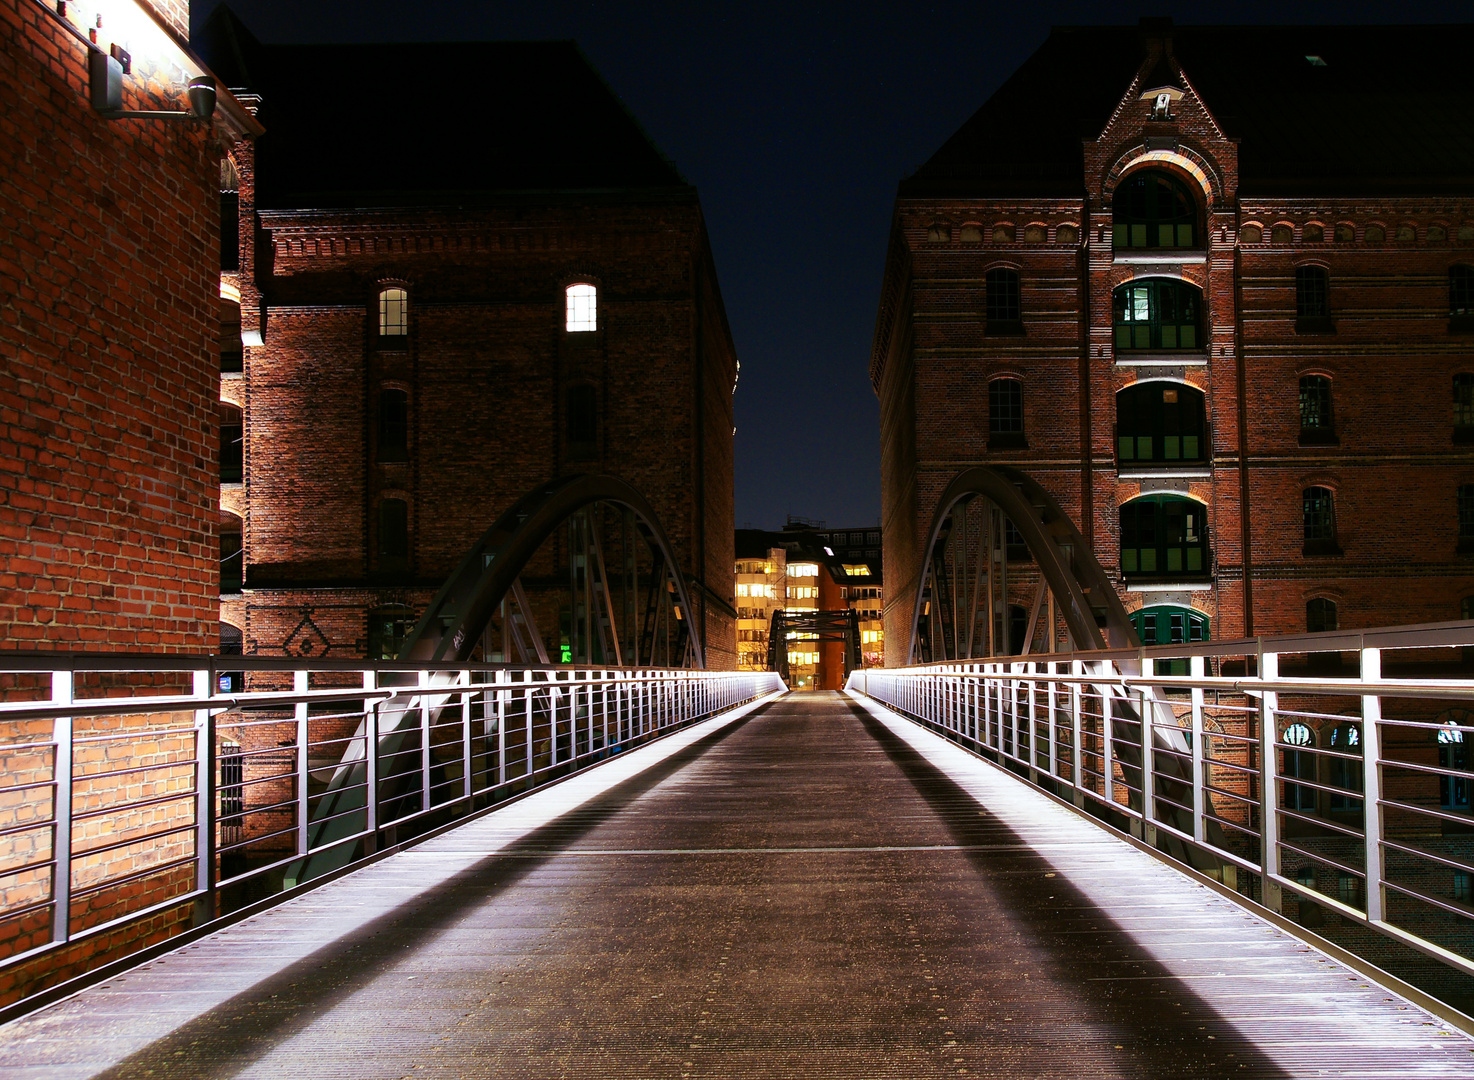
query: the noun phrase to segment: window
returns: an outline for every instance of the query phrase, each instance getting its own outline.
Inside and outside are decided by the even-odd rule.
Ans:
[[[1450,330],[1474,330],[1474,266],[1460,264],[1452,267],[1449,272],[1449,300],[1451,323]]]
[[[578,384],[568,388],[566,395],[565,417],[567,454],[570,459],[583,459],[597,457],[597,388],[589,384]]]
[[[1324,230],[1323,226],[1317,223],[1307,223],[1302,230],[1302,236],[1304,241],[1309,242],[1322,242],[1324,239]]]
[[[243,427],[238,410],[231,410],[227,418],[220,426],[219,465],[221,483],[240,483],[243,479]]]
[[[1315,780],[1315,753],[1300,748],[1314,746],[1314,737],[1310,728],[1302,723],[1295,723],[1286,728],[1281,737],[1281,742],[1287,745],[1282,752],[1282,764],[1281,775],[1286,781],[1296,779]],[[1289,809],[1314,812],[1316,805],[1316,790],[1309,786],[1285,782],[1283,786],[1283,806]]]
[[[1332,491],[1328,488],[1316,486],[1305,489],[1302,496],[1304,555],[1328,555],[1341,553],[1336,541],[1336,531]]]
[[[991,381],[989,385],[989,448],[1025,446],[1022,401],[1022,386],[1019,380],[1004,378]]]
[[[1474,373],[1458,373],[1453,376],[1454,426],[1454,442],[1474,442]]]
[[[1362,908],[1362,900],[1361,879],[1355,876],[1343,874],[1338,876],[1338,890],[1337,899],[1349,907]]]
[[[1272,243],[1282,245],[1290,245],[1293,241],[1293,227],[1288,224],[1277,224],[1271,228],[1271,239]]]
[[[1321,266],[1301,266],[1296,269],[1296,332],[1328,332],[1334,328],[1329,315],[1328,296],[1328,272]]]
[[[1436,736],[1438,748],[1438,764],[1440,769],[1456,772],[1467,772],[1469,767],[1466,733],[1465,729],[1474,718],[1462,710],[1451,710]],[[1441,809],[1468,812],[1470,808],[1469,777],[1456,775],[1441,775],[1439,779],[1440,787],[1440,805]]]
[[[1452,887],[1452,898],[1456,901],[1467,905],[1474,901],[1474,885],[1471,885],[1471,875],[1467,872],[1456,870],[1453,874]]]
[[[1022,333],[1020,298],[1020,279],[1017,271],[1006,268],[994,268],[986,272],[986,334],[1013,334]]]
[[[1338,630],[1338,610],[1335,601],[1325,598],[1314,598],[1306,603],[1306,624],[1308,633],[1329,633]]]
[[[408,336],[407,299],[407,291],[400,287],[386,287],[379,292],[379,334],[381,339],[404,339]]]
[[[1113,293],[1115,342],[1116,350],[1197,350],[1201,343],[1200,322],[1201,293],[1195,287],[1175,279],[1146,279],[1121,286]]]
[[[1328,756],[1328,784],[1348,792],[1361,792],[1363,788],[1363,769],[1362,762],[1342,757]],[[1353,723],[1343,723],[1334,727],[1328,732],[1325,745],[1330,750],[1338,754],[1361,755],[1361,727]],[[1361,811],[1363,806],[1362,800],[1345,794],[1331,794],[1329,798],[1329,809],[1333,811]]]
[[[1141,468],[1206,462],[1207,441],[1205,427],[1204,394],[1187,384],[1151,381],[1128,387],[1117,394],[1117,449],[1120,466]]]
[[[219,589],[221,593],[239,593],[243,586],[243,556],[242,535],[239,524],[232,526],[223,526],[219,534],[220,562]]]
[[[1335,241],[1339,243],[1345,243],[1354,242],[1355,234],[1354,226],[1349,223],[1340,223],[1335,226],[1334,235]]]
[[[397,659],[407,638],[414,627],[409,610],[396,608],[371,612],[369,616],[368,638],[369,646],[369,659],[380,660],[392,660]]]
[[[935,243],[942,243],[950,241],[951,237],[951,227],[944,223],[935,223],[928,228],[928,241]],[[574,329],[570,324],[569,329]]]
[[[1240,242],[1248,244],[1257,244],[1262,242],[1263,236],[1263,231],[1262,227],[1256,224],[1247,224],[1241,230],[1239,236]]]
[[[1333,418],[1331,403],[1331,384],[1329,378],[1319,375],[1307,375],[1299,379],[1300,440],[1302,444],[1323,444],[1335,442]]]
[[[1365,242],[1369,244],[1379,244],[1385,242],[1386,231],[1384,226],[1374,224],[1367,227],[1364,236]]]
[[[1321,926],[1323,921],[1322,910],[1319,906],[1302,897],[1299,902],[1300,916],[1300,922],[1307,927],[1315,928]],[[1313,866],[1302,866],[1295,871],[1294,880],[1305,890],[1316,890],[1316,874]]]
[[[597,290],[594,285],[586,283],[577,283],[566,287],[566,331],[571,332],[592,332],[597,330]]]
[[[1114,201],[1114,245],[1115,250],[1161,248],[1192,248],[1198,246],[1196,231],[1196,203],[1186,184],[1166,173],[1155,171],[1142,171],[1127,177],[1117,189]]]
[[[1056,239],[1059,244],[1064,245],[1074,245],[1078,243],[1079,231],[1075,225],[1060,225],[1056,231]]]
[[[1458,527],[1458,548],[1460,552],[1474,551],[1474,484],[1464,484],[1458,486],[1456,494],[1456,504]]]
[[[378,552],[381,562],[399,563],[408,558],[407,505],[403,499],[387,498],[380,502],[378,519]]]
[[[1144,646],[1189,643],[1209,640],[1209,617],[1192,609],[1171,605],[1153,605],[1131,613],[1130,620]],[[1180,674],[1186,674],[1185,668]]]
[[[1128,502],[1120,510],[1121,542],[1121,570],[1124,577],[1183,578],[1203,578],[1209,574],[1206,509],[1201,503],[1179,496],[1151,495]]]
[[[811,563],[790,563],[787,567],[788,576],[793,577],[817,577],[818,573],[818,568],[817,564]]]
[[[225,622],[220,622],[219,656],[237,656],[243,654],[243,632],[238,626]],[[219,671],[217,675],[217,688],[219,693],[234,693],[244,689],[244,671]]]
[[[379,416],[377,440],[377,460],[381,462],[403,462],[408,460],[407,444],[408,418],[407,392],[396,389],[381,389],[379,397]]]
[[[1032,557],[1024,537],[1012,520],[1005,514],[1003,520],[1003,537],[1007,559],[1011,562],[1020,562],[1029,561]]]

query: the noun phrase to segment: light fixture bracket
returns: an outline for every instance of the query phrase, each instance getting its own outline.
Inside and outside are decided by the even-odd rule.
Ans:
[[[96,48],[88,52],[90,102],[93,108],[106,119],[112,120],[136,118],[142,119],[191,120],[209,119],[214,113],[217,99],[217,85],[215,79],[209,75],[196,76],[189,81],[187,92],[191,107],[189,111],[163,110],[136,111],[122,109],[123,76],[131,70],[131,56],[115,43],[107,54]]]

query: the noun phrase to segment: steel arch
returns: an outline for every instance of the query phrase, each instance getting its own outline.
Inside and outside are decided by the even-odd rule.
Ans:
[[[578,474],[555,479],[531,491],[500,516],[471,549],[434,599],[400,652],[401,660],[468,660],[501,603],[514,588],[524,567],[556,528],[582,510],[596,503],[609,503],[632,513],[642,536],[662,561],[669,575],[690,642],[695,668],[705,668],[702,642],[684,578],[656,512],[636,489],[620,478],[598,474]]]
[[[1006,466],[983,466],[966,469],[952,480],[941,496],[931,524],[914,605],[907,662],[918,662],[919,633],[926,593],[936,559],[945,544],[958,506],[982,495],[998,505],[1018,529],[1056,601],[1061,603],[1061,614],[1078,649],[1139,646],[1138,638],[1112,583],[1068,515],[1039,483],[1022,471]]]

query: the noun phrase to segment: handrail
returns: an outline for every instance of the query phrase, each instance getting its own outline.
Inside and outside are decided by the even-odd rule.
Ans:
[[[17,985],[45,986],[34,979],[49,954],[140,924],[137,946],[172,917],[175,930],[205,925],[248,902],[374,856],[375,852],[495,805],[696,721],[785,688],[776,673],[557,665],[449,664],[177,655],[139,657],[60,652],[0,654],[0,673],[36,673],[38,686],[0,690],[34,699],[0,702],[0,874],[0,973],[18,969]],[[290,672],[292,689],[218,691],[219,675],[242,672],[253,682],[281,685]],[[133,684],[145,693],[135,697],[87,697],[91,675],[106,675],[105,694]],[[181,675],[179,693],[159,693],[160,672]],[[110,944],[96,950],[99,965],[117,958]],[[317,686],[347,673],[357,677],[347,686]],[[106,923],[86,925],[91,910],[107,913]],[[0,995],[2,1009],[24,990]]]
[[[1278,912],[1327,910],[1474,975],[1474,853],[1460,839],[1474,832],[1474,709],[1474,664],[1449,651],[1474,648],[1474,622],[1462,622],[957,661],[854,672],[847,685],[1013,771],[1017,775]],[[1315,669],[1279,674],[1287,656],[1355,652],[1355,674],[1316,676]],[[1189,674],[1157,674],[1158,662],[1186,660]],[[1312,731],[1307,745],[1284,741],[1292,723]],[[1213,674],[1224,660],[1242,661],[1244,675]],[[1392,676],[1383,675],[1385,661],[1401,651],[1403,664]],[[1357,741],[1331,741],[1349,723]]]

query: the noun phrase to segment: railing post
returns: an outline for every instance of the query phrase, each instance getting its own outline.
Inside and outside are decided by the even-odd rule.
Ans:
[[[1384,851],[1382,845],[1384,830],[1384,816],[1381,801],[1381,699],[1379,695],[1369,694],[1362,697],[1363,808],[1365,853],[1365,911],[1369,922],[1378,923],[1385,921],[1384,872]],[[1361,679],[1365,682],[1375,682],[1381,679],[1381,649],[1364,647],[1361,651]]]
[[[1279,796],[1277,738],[1277,693],[1265,689],[1261,696],[1259,717],[1260,729],[1260,863],[1262,886],[1262,903],[1273,911],[1282,911],[1282,891],[1279,883],[1270,879],[1279,873],[1279,829],[1278,810]],[[1258,668],[1260,677],[1266,683],[1278,679],[1278,654],[1260,652]]]
[[[1155,768],[1155,742],[1156,704],[1154,687],[1142,686],[1138,692],[1138,707],[1140,720],[1142,772],[1142,840],[1155,848],[1156,842]],[[1141,661],[1142,675],[1149,678],[1155,675],[1155,659],[1143,657]],[[1147,693],[1153,693],[1152,702],[1148,703]]]
[[[466,811],[469,811],[472,794],[472,722],[471,718],[473,694],[469,688],[474,681],[470,670],[461,671],[463,689],[461,694],[462,704],[462,739],[463,797],[467,803]]]
[[[1206,839],[1206,817],[1211,810],[1206,784],[1204,710],[1205,695],[1200,685],[1191,688],[1191,761],[1193,821],[1194,840],[1203,844]],[[1189,674],[1195,680],[1204,678],[1204,656],[1196,655],[1189,658]]]
[[[298,854],[307,855],[309,847],[308,792],[308,755],[309,713],[308,702],[296,703],[294,710],[296,733],[296,790],[295,797],[297,818],[296,839]],[[305,670],[293,671],[293,691],[298,694],[307,693],[309,686],[309,672]]]
[[[1057,684],[1051,679],[1046,685],[1047,748],[1049,776],[1057,779],[1059,774],[1057,747]],[[1047,672],[1051,677],[1058,674],[1058,663],[1050,660],[1047,664]]]
[[[430,726],[431,712],[428,692],[431,685],[431,672],[421,670],[418,674],[420,713],[420,730],[421,812],[429,811],[431,804],[431,781]]]
[[[1072,759],[1072,777],[1073,801],[1077,807],[1083,808],[1084,800],[1082,736],[1083,724],[1083,684],[1075,680],[1071,685]],[[1077,680],[1083,677],[1085,673],[1083,661],[1071,660],[1070,667],[1072,676]]]
[[[195,710],[194,726],[196,755],[196,889],[198,896],[194,904],[193,921],[197,927],[216,918],[216,833],[215,792],[216,751],[214,715],[209,708]],[[193,695],[197,698],[210,698],[213,688],[213,671],[207,662],[205,667],[192,672]]]
[[[60,715],[53,720],[53,741],[54,819],[53,856],[54,863],[52,893],[53,904],[52,943],[69,941],[70,931],[73,781],[73,717]],[[60,705],[68,705],[74,702],[74,677],[72,671],[53,671],[51,678],[51,702]]]
[[[381,702],[376,700],[371,703],[366,702],[364,722],[365,738],[364,754],[365,766],[365,855],[373,854],[377,847],[378,809],[379,717]],[[370,669],[363,671],[363,689],[372,691],[377,689],[377,672]]]

